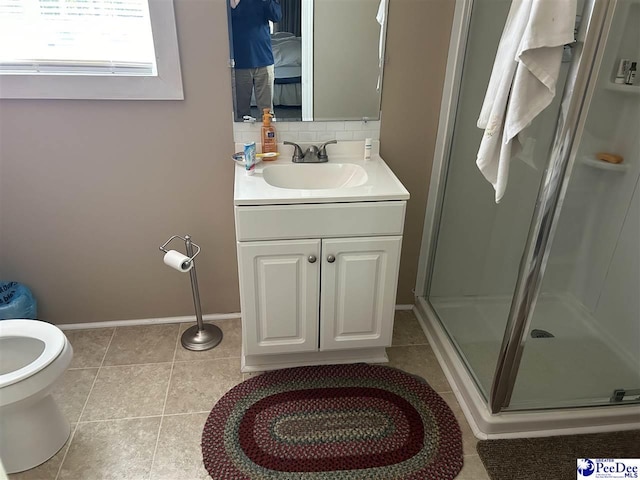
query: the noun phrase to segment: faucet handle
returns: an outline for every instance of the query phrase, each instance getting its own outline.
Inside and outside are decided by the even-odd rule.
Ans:
[[[286,145],[290,145],[294,146],[294,153],[292,157],[292,162],[299,162],[303,160],[304,155],[300,146],[294,142],[285,141],[282,143]]]
[[[319,149],[318,157],[319,159],[328,160],[328,156],[326,150],[326,146],[330,144],[336,144],[338,140],[331,140],[322,144]]]

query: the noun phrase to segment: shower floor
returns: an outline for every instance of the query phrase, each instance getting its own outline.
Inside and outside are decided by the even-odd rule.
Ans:
[[[640,371],[629,359],[621,355],[616,347],[608,343],[594,327],[597,323],[582,306],[563,296],[541,296],[537,303],[531,328],[549,331],[554,338],[527,338],[519,371],[509,409],[513,410],[607,404],[614,389],[640,389]],[[431,297],[430,301],[449,335],[462,353],[485,397],[488,397],[509,311],[511,297],[475,297],[455,298]]]

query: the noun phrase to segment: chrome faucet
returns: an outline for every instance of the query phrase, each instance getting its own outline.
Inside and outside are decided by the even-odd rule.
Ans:
[[[302,149],[297,143],[285,141],[283,143],[287,145],[292,145],[294,148],[294,153],[292,157],[292,162],[297,163],[323,163],[328,162],[328,155],[326,151],[326,146],[330,144],[336,144],[338,140],[332,140],[324,143],[319,147],[312,145],[308,147],[303,154]]]
[[[314,145],[310,145],[307,149],[304,154],[303,162],[308,163],[317,163],[324,162],[328,161],[328,158],[323,160],[319,159],[319,148]]]

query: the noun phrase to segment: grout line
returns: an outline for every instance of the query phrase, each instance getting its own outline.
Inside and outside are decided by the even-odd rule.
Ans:
[[[128,420],[142,419],[155,418],[159,418],[163,415],[159,414],[155,414],[157,415],[137,416],[130,417],[108,418],[104,419],[88,420],[77,423],[82,424],[86,424],[97,423],[110,422]]]
[[[116,333],[117,329],[117,327],[116,326],[113,330],[112,335],[110,339],[102,359],[100,366],[101,367],[103,366],[108,352]]]
[[[149,366],[166,365],[170,365],[174,362],[170,361],[165,361],[161,362],[139,363],[126,364],[110,365],[104,365],[99,368],[102,368],[126,367],[135,366]]]
[[[159,414],[143,416],[122,417],[91,420],[87,420],[76,423],[78,424],[86,424],[108,422],[114,421],[129,420],[141,419],[156,418],[172,416],[178,416],[196,414],[210,413],[210,410],[203,411],[181,412],[176,413],[164,414]]]
[[[206,410],[204,411],[184,412],[165,414],[163,414],[163,417],[176,416],[181,416],[197,414],[208,414],[212,411],[210,410]]]
[[[62,467],[69,451],[71,447],[71,445],[79,424],[79,422],[76,422],[73,428],[70,433],[68,440],[68,444],[55,476],[53,480],[57,480],[62,470]]]
[[[101,369],[116,332],[116,328],[114,328],[112,333],[99,366],[98,365],[97,371],[86,399],[83,406],[77,422],[72,435],[70,435],[69,444],[67,450],[64,455],[61,462],[57,473],[55,478],[57,479],[61,472],[68,453],[70,449],[72,444],[73,438],[84,413],[86,407],[88,403],[90,397],[95,385]]]
[[[86,399],[80,414],[78,418],[78,424],[83,416],[90,397],[93,390],[97,381],[97,379],[103,366],[105,358],[106,358],[108,351],[115,336],[116,328],[114,328],[112,334],[106,347],[105,352],[98,368],[97,372]]]
[[[164,415],[166,410],[166,406],[171,382],[175,363],[180,340],[181,338],[181,333],[179,328],[178,333],[175,344],[172,361],[171,364],[171,368],[168,382],[164,400],[163,407],[162,415]]]
[[[160,419],[156,441],[151,461],[149,472],[149,479],[152,476],[161,432],[169,392],[172,379],[173,373],[179,342],[181,338],[181,328],[178,328],[177,336],[176,338],[171,366],[164,399],[161,419]]]
[[[138,366],[161,365],[170,365],[176,363],[184,363],[195,362],[210,361],[234,359],[239,359],[242,357],[238,356],[231,356],[207,358],[197,359],[177,360],[156,362],[140,363],[134,363],[111,365],[107,365],[87,367],[77,367],[66,369],[69,370],[86,370],[104,368]],[[392,347],[399,346],[420,346],[418,345],[392,345]],[[422,345],[429,345],[427,344],[419,344]],[[175,358],[175,352],[174,354],[174,360]]]
[[[212,361],[222,360],[235,359],[239,359],[242,357],[240,356],[231,356],[227,357],[220,357],[208,358],[200,359],[178,360],[174,360],[173,364],[178,363],[186,363],[193,362]]]

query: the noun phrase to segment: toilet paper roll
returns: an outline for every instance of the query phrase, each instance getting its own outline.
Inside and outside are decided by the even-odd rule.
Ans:
[[[179,271],[184,273],[189,271],[193,266],[193,261],[189,261],[189,257],[186,256],[177,251],[173,250],[169,250],[164,257],[164,263],[169,266]]]

